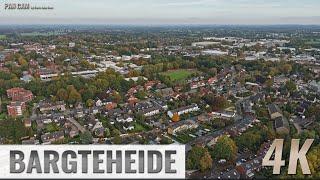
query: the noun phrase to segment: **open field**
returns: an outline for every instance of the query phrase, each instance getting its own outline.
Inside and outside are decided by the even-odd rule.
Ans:
[[[195,72],[196,72],[195,70],[185,69],[180,69],[178,70],[168,71],[161,74],[169,76],[172,81],[179,81],[184,80],[189,77],[189,76]]]
[[[6,35],[0,35],[0,40],[5,39],[6,39]]]
[[[320,45],[320,39],[312,39],[310,40],[309,40],[305,43],[308,45]]]

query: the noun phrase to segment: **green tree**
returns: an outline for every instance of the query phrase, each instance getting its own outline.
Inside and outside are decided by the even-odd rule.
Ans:
[[[287,81],[285,85],[285,88],[291,93],[293,93],[295,90],[296,92],[297,86],[293,81]]]
[[[114,136],[118,136],[122,133],[117,129],[113,129],[112,131],[112,135]]]
[[[120,135],[116,135],[113,140],[113,143],[116,144],[121,144],[122,143],[122,139],[121,139]]]
[[[228,102],[226,98],[222,96],[216,96],[213,94],[209,94],[204,97],[204,101],[212,107],[212,110],[219,110],[223,109],[227,107]]]
[[[212,167],[212,163],[213,161],[208,151],[205,151],[203,156],[201,158],[199,163],[200,167],[200,169],[203,173],[204,172],[211,169]]]
[[[310,150],[307,156],[308,161],[311,173],[313,177],[320,177],[320,170],[319,172],[320,168],[320,147],[319,145],[315,147]]]
[[[256,153],[259,149],[262,144],[268,140],[269,140],[273,139],[275,135],[268,127],[264,126],[259,126],[257,127],[251,128],[247,131],[235,139],[236,143],[236,144],[240,150],[248,149],[249,150],[253,153]]]
[[[59,100],[63,101],[67,101],[68,99],[68,92],[64,89],[62,88],[58,90],[56,95]]]
[[[187,157],[187,161],[186,163],[187,169],[193,170],[191,169],[200,169],[201,171],[205,171],[211,168],[212,166],[212,159],[207,149],[203,147],[199,146],[193,146],[191,150],[188,154]]]
[[[88,99],[86,102],[87,107],[93,107],[94,103],[95,102],[91,99]]]
[[[93,140],[92,134],[88,131],[83,132],[85,133],[80,134],[80,139],[82,144],[91,144]]]
[[[105,137],[110,137],[111,136],[110,129],[109,128],[105,128]]]
[[[72,88],[69,93],[68,100],[68,101],[70,104],[74,104],[78,102],[81,102],[81,94],[74,88]]]
[[[288,64],[286,64],[280,67],[280,71],[286,74],[287,74],[291,73],[292,69],[292,65]]]
[[[212,152],[213,157],[217,160],[221,159],[225,159],[229,161],[234,161],[236,157],[237,151],[237,147],[235,143],[232,139],[227,136],[223,136],[219,138],[217,142],[214,146],[213,149],[213,154]]]
[[[147,93],[144,91],[139,91],[136,95],[138,99],[143,99],[141,100],[146,99]]]

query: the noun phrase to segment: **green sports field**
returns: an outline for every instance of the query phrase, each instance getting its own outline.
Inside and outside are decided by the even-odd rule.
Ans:
[[[5,39],[6,39],[6,35],[0,35],[0,40]]]
[[[161,74],[163,74],[169,76],[172,81],[179,81],[187,79],[189,76],[195,72],[195,70],[180,69],[178,70],[168,71]]]

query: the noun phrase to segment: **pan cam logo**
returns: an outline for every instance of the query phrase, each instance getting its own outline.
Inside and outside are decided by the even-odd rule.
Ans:
[[[30,8],[30,4],[28,3],[5,3],[4,5],[4,9],[7,10],[29,10]]]

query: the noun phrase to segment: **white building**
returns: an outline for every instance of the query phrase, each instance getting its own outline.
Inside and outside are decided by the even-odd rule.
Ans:
[[[129,123],[133,121],[133,118],[129,116],[121,116],[123,117],[118,117],[116,120],[119,122],[127,123],[125,122]]]
[[[222,43],[218,42],[206,41],[202,42],[196,42],[192,43],[193,48],[194,47],[205,46],[215,45],[219,45]]]
[[[224,118],[231,118],[235,117],[235,112],[233,111],[218,111],[216,112],[212,112],[213,115]]]
[[[69,44],[69,48],[71,48],[75,47],[76,44],[74,42],[70,42]]]
[[[197,111],[200,109],[197,104],[192,104],[192,105],[176,109],[177,110],[168,111],[167,114],[171,119],[175,113],[179,113],[177,114],[180,115],[192,112]]]
[[[155,107],[151,107],[151,108],[144,109],[142,112],[142,114],[146,117],[154,116],[155,115],[160,113],[160,109]]]
[[[285,47],[280,47],[276,48],[279,49],[280,51],[287,50],[291,50],[289,51],[293,52],[297,50],[295,48]]]
[[[218,50],[205,50],[201,52],[203,55],[207,55],[218,56],[228,55],[228,52],[226,52]]]

